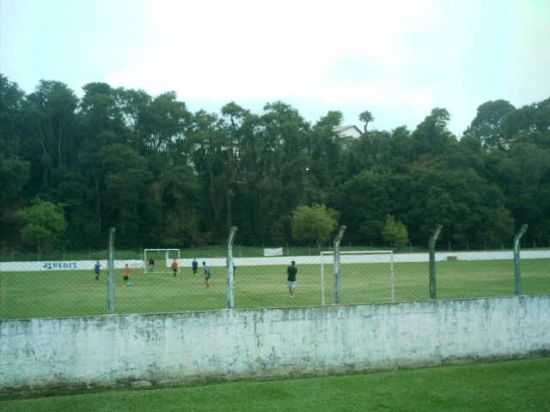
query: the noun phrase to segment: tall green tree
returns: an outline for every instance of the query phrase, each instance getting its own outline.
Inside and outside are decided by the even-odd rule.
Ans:
[[[518,108],[503,99],[482,103],[468,128],[460,140],[448,130],[450,115],[445,109],[435,107],[412,132],[402,125],[392,130],[369,130],[373,117],[367,110],[359,115],[365,132],[360,138],[344,142],[335,131],[343,122],[342,112],[330,111],[311,126],[295,108],[283,102],[270,102],[257,114],[231,101],[222,107],[220,113],[190,112],[172,91],[153,96],[142,90],[119,88],[101,82],[85,84],[81,99],[61,81],[42,81],[28,95],[6,77],[0,75],[0,199],[0,246],[17,248],[20,232],[15,211],[29,204],[36,197],[62,205],[67,226],[64,236],[72,248],[103,247],[108,227],[117,225],[120,244],[130,247],[163,245],[167,247],[223,241],[230,225],[239,225],[239,240],[248,244],[283,243],[292,239],[292,214],[300,205],[323,204],[337,211],[348,228],[345,238],[355,243],[383,244],[383,230],[388,214],[405,225],[413,244],[425,245],[435,222],[446,225],[440,241],[460,247],[501,247],[520,223],[531,225],[525,241],[538,244],[549,242],[550,222],[550,98]]]
[[[370,111],[365,111],[361,113],[360,112],[359,119],[363,124],[363,133],[366,134],[367,134],[368,124],[375,120],[374,119],[374,118]]]
[[[21,237],[24,242],[39,252],[50,250],[60,247],[66,225],[63,210],[61,206],[50,202],[37,199],[29,206],[19,211],[18,216],[22,226],[21,231]]]
[[[322,205],[313,205],[311,206],[299,206],[292,214],[292,234],[295,239],[301,241],[314,241],[320,247],[321,243],[326,242],[331,234],[336,230],[337,224],[337,212]]]
[[[469,127],[465,132],[465,136],[477,138],[486,149],[493,149],[506,144],[503,126],[503,122],[506,117],[515,111],[515,107],[506,100],[497,100],[495,101],[489,101],[484,103],[478,107],[476,116],[472,121]]]
[[[0,73],[0,148],[0,184],[1,188],[0,193],[0,245],[10,241],[16,241],[15,230],[16,226],[14,213],[18,205],[23,203],[23,190],[30,177],[30,162],[22,156],[22,150],[24,129],[23,125],[24,95],[16,83],[11,82]]]
[[[146,243],[148,234],[143,229],[144,224],[150,227],[146,218],[142,213],[148,194],[146,190],[151,179],[151,174],[147,166],[146,159],[139,155],[134,149],[122,144],[112,144],[104,147],[101,154],[105,186],[103,211],[105,218],[106,227],[116,226],[119,234],[119,244],[134,245],[138,242]]]
[[[412,135],[415,146],[417,156],[432,157],[444,155],[449,152],[456,142],[456,138],[448,129],[448,123],[450,119],[450,114],[445,108],[434,108],[428,116],[418,126]]]
[[[33,161],[35,173],[40,180],[33,181],[36,183],[40,182],[42,186],[35,186],[35,191],[48,191],[63,180],[63,175],[76,159],[74,154],[78,149],[80,136],[77,131],[77,123],[76,110],[78,103],[78,99],[72,90],[62,83],[57,81],[46,81],[42,80],[34,92],[27,96],[25,112],[25,122],[27,126],[27,145],[30,157]]]
[[[386,243],[393,247],[403,247],[407,245],[409,240],[408,237],[408,232],[406,226],[401,222],[390,215],[388,215],[385,221],[382,233],[383,238]]]

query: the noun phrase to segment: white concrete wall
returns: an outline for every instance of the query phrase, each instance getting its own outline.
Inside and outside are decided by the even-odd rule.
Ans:
[[[232,378],[340,371],[367,370],[405,366],[431,365],[459,359],[520,357],[550,351],[550,296],[541,296],[381,305],[338,306],[299,309],[231,310],[174,314],[134,315],[115,315],[81,318],[18,320],[0,321],[0,392],[32,388],[114,386],[140,383],[157,384],[217,378]]]
[[[0,272],[22,272],[64,270],[92,270],[96,261],[91,260],[83,261],[4,262],[0,262]],[[321,264],[321,259],[326,263],[332,263],[334,257],[325,255],[321,258],[320,256],[250,257],[244,258],[235,258],[235,266],[255,266],[288,265],[292,259],[298,264]],[[513,260],[513,251],[446,252],[438,252],[435,260],[444,261],[451,257],[463,261]],[[342,255],[341,259],[342,263],[372,263],[389,262],[389,255]],[[428,262],[428,253],[402,253],[393,255],[395,262]],[[520,259],[550,259],[550,250],[522,250]],[[198,257],[199,267],[204,260],[210,267],[226,267],[226,258],[202,258]],[[126,263],[132,268],[143,268],[143,260],[116,260],[114,268],[121,269]],[[181,267],[190,268],[193,259],[178,259]],[[103,270],[107,269],[107,261],[101,260]],[[166,266],[170,266],[170,260]]]
[[[27,272],[62,271],[87,270],[93,270],[96,260],[82,260],[78,261],[50,261],[10,262],[0,262],[0,272]],[[115,260],[115,269],[123,269],[126,263],[132,268],[143,268],[143,260]],[[107,260],[100,260],[102,271],[107,271]]]

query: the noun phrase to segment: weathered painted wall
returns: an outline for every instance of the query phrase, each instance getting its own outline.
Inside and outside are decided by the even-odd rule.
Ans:
[[[550,351],[550,296],[541,296],[379,305],[333,306],[319,308],[218,311],[174,314],[116,315],[81,318],[18,320],[0,321],[0,391],[67,386],[108,386],[192,381],[198,379],[247,377],[375,369],[434,364],[460,359],[515,357]]]

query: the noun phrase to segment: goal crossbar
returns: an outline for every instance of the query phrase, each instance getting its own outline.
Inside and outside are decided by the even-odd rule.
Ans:
[[[145,251],[143,252],[170,252],[172,251],[180,253],[180,249],[154,249],[148,248],[143,250]]]
[[[393,254],[393,250],[366,250],[364,251],[340,251],[340,255],[367,255],[386,254]],[[331,251],[321,251],[320,254],[323,255],[334,255],[334,251],[330,250]]]

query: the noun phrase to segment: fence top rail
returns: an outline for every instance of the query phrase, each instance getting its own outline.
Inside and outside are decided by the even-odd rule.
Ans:
[[[364,251],[340,251],[341,256],[342,255],[368,255],[387,254],[394,254],[393,250],[366,250]],[[320,255],[333,255],[335,251],[322,251],[321,250]]]

